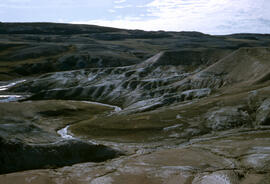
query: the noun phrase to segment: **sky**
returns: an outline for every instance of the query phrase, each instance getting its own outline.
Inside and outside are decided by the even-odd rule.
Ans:
[[[60,23],[91,24],[121,28],[133,29],[152,30],[177,31],[197,31],[210,34],[254,33],[270,33],[270,0],[0,0],[0,22],[55,22]]]

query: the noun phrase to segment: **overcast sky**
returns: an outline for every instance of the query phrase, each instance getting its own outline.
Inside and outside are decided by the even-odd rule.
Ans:
[[[184,31],[198,31],[211,34],[225,34],[245,32],[252,33],[270,33],[270,0],[0,0],[0,21],[5,22],[55,22],[92,24],[115,27],[132,29],[155,30]]]

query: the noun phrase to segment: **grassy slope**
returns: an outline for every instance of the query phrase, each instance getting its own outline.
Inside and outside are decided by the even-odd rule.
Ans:
[[[269,45],[270,40],[268,35],[245,34],[239,35],[217,36],[212,36],[194,32],[148,32],[137,30],[126,30],[102,27],[97,26],[81,25],[58,24],[44,23],[10,23],[6,24],[2,23],[0,25],[1,42],[0,49],[0,80],[8,80],[25,76],[35,76],[43,73],[67,70],[79,69],[76,64],[79,60],[67,67],[69,61],[63,66],[58,64],[62,57],[66,55],[78,56],[84,60],[87,54],[94,58],[103,58],[104,61],[103,66],[116,66],[131,65],[142,61],[161,51],[168,50],[174,50],[186,48],[217,48],[234,50],[244,46],[250,47],[263,46]],[[32,48],[38,46],[43,46],[43,55],[33,57],[31,54],[14,60],[9,60],[14,57],[14,53],[20,53],[24,55],[27,49]],[[60,49],[57,53],[52,53],[45,51],[52,47],[60,47],[69,47],[64,51]],[[84,66],[80,66],[81,68],[96,67],[92,60],[90,63]]]

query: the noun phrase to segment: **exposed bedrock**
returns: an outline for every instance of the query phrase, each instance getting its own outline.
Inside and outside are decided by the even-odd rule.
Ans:
[[[179,145],[173,148],[166,148],[159,150],[140,150],[135,154],[128,157],[116,159],[103,163],[87,163],[56,169],[37,170],[13,173],[0,176],[0,183],[15,183],[17,180],[24,184],[47,183],[57,184],[61,183],[88,184],[95,184],[99,183],[106,184],[139,184],[137,182],[151,184],[177,184],[181,183],[188,184],[249,184],[253,183],[260,184],[269,184],[270,179],[269,170],[269,161],[270,155],[269,148],[269,130],[267,131],[233,132],[213,137],[209,136],[202,138],[193,139],[191,144],[185,145]]]
[[[211,128],[212,130],[217,131],[223,130],[230,129],[243,126],[243,125],[247,126],[252,124],[252,120],[250,116],[247,111],[244,110],[240,107],[224,107],[222,108],[217,109],[219,110],[211,109],[210,108],[209,113],[206,114],[207,123],[207,127]]]
[[[270,125],[270,98],[266,99],[265,99],[262,103],[257,110],[256,121],[257,125]]]
[[[30,80],[12,89],[12,91],[21,92],[29,92],[34,94],[30,99],[62,99],[85,100],[97,101],[120,105],[126,107],[142,104],[146,101],[150,102],[154,102],[158,100],[161,105],[166,105],[187,100],[191,100],[194,98],[201,98],[207,96],[211,93],[211,89],[206,87],[204,89],[198,88],[192,88],[188,85],[176,86],[174,84],[187,78],[195,74],[218,60],[229,52],[217,49],[200,49],[190,50],[186,50],[162,52],[137,65],[121,67],[97,68],[57,73],[45,74],[34,80]]]
[[[197,99],[211,95],[213,90],[215,91],[221,88],[226,88],[241,84],[248,85],[262,80],[269,71],[269,66],[268,57],[270,54],[269,48],[242,48],[228,55],[218,49],[198,49],[162,52],[139,64],[131,66],[121,67],[97,68],[45,74],[33,80],[29,80],[10,89],[15,92],[29,92],[34,95],[29,98],[33,100],[46,99],[59,99],[86,100],[103,102],[120,106],[138,111],[152,110],[158,107],[189,100]],[[259,84],[269,81],[265,80]]]

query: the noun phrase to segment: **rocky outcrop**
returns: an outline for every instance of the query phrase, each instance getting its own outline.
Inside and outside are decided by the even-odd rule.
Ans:
[[[194,51],[194,49],[170,52],[162,52],[139,64],[131,66],[121,67],[97,68],[55,73],[43,75],[36,79],[27,81],[23,85],[19,85],[11,90],[15,92],[29,92],[33,94],[30,100],[49,99],[84,100],[104,102],[121,106],[125,108],[132,108],[134,113],[136,107],[138,112],[155,109],[155,108],[180,102],[205,97],[210,95],[211,91],[226,87],[247,83],[252,83],[263,77],[265,72],[269,70],[267,57],[270,53],[267,48],[261,48],[261,50],[244,48],[234,52],[226,57],[213,64],[218,58],[224,56],[224,52],[218,49],[199,49]],[[251,72],[245,72],[241,69],[247,64],[246,70]],[[145,103],[149,106],[147,109]],[[190,57],[194,54],[194,58]],[[251,66],[256,65],[256,68]]]
[[[94,184],[98,183],[107,184],[115,183],[120,184],[137,184],[137,182],[151,184],[162,184],[166,183],[173,184],[183,183],[192,184],[232,184],[269,183],[269,145],[268,141],[269,137],[269,131],[265,131],[236,132],[232,132],[218,136],[211,137],[211,135],[205,137],[201,139],[195,139],[191,140],[191,144],[182,144],[172,147],[168,144],[162,149],[157,150],[149,148],[135,151],[135,153],[123,159],[122,157],[100,164],[89,164],[91,163],[80,164],[65,168],[28,171],[20,173],[14,173],[0,176],[0,182],[4,183],[8,182],[23,181],[20,183],[44,183],[48,182],[53,184],[62,183],[66,183],[71,181],[75,184]]]
[[[163,105],[169,105],[173,103],[208,96],[211,92],[211,88],[191,88],[185,85],[181,86],[175,86],[175,83],[183,80],[197,72],[200,71],[200,67],[207,63],[211,63],[214,58],[218,58],[224,55],[223,51],[216,49],[201,49],[196,51],[188,50],[170,53],[164,52],[158,54],[138,65],[123,67],[97,68],[66,72],[60,72],[52,74],[46,74],[37,79],[25,83],[12,89],[12,91],[19,92],[30,92],[34,94],[31,98],[32,100],[43,99],[65,99],[82,100],[99,101],[119,105],[125,108],[130,106],[140,109],[145,100],[151,107],[147,110],[158,107],[155,102],[157,100]],[[202,62],[194,58],[197,63],[190,64],[186,61],[181,61],[183,55],[187,61],[187,57],[194,52],[200,57],[206,61]],[[178,63],[173,63],[176,58],[180,59]],[[167,59],[176,54],[171,60]],[[210,53],[216,57],[211,58]],[[207,59],[206,54],[211,59]],[[167,62],[165,66],[162,62]],[[153,105],[149,104],[153,100]]]
[[[257,110],[256,117],[256,121],[257,125],[270,125],[270,100],[269,98],[265,100],[264,100]]]
[[[218,131],[222,130],[231,129],[245,125],[246,126],[250,126],[252,121],[251,120],[249,115],[248,112],[245,111],[240,108],[242,107],[224,107],[217,110],[209,110],[210,112],[206,114],[207,127],[211,128],[214,131]]]

